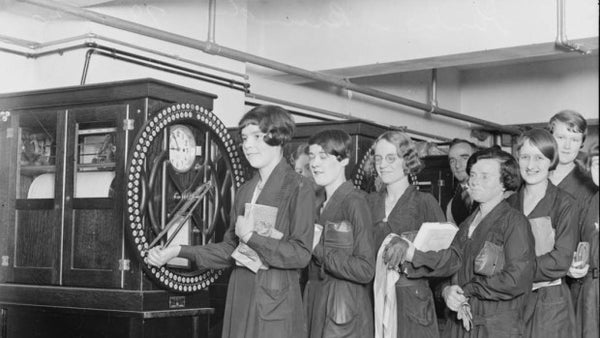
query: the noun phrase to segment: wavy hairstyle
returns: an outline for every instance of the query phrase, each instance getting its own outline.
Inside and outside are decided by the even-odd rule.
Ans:
[[[424,163],[420,160],[416,146],[412,139],[404,133],[399,131],[387,131],[380,135],[376,140],[374,144],[376,144],[381,140],[385,140],[396,146],[396,152],[399,157],[403,158],[404,162],[403,166],[405,174],[417,175],[424,167]]]

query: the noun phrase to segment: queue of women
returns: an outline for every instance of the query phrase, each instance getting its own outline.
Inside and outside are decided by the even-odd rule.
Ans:
[[[162,266],[175,257],[188,258],[200,269],[233,268],[228,286],[222,337],[544,337],[599,337],[598,233],[598,145],[591,147],[586,169],[577,165],[576,158],[586,136],[586,122],[578,113],[567,111],[555,115],[550,121],[549,130],[533,129],[523,134],[516,147],[516,157],[495,147],[473,153],[467,163],[469,194],[480,206],[458,226],[458,231],[448,247],[437,251],[420,251],[411,240],[424,222],[445,222],[444,213],[432,195],[421,192],[409,183],[409,175],[418,173],[423,167],[412,140],[402,132],[388,131],[377,138],[374,145],[374,167],[383,185],[379,191],[367,194],[355,188],[344,173],[352,154],[350,135],[340,130],[326,130],[313,135],[295,156],[296,172],[283,156],[283,147],[292,137],[295,126],[289,113],[278,106],[258,106],[244,115],[239,124],[244,155],[257,173],[236,192],[230,225],[222,242],[198,246],[177,245],[149,250],[146,260],[149,265]],[[278,208],[274,226],[282,235],[275,238],[254,231],[252,218],[244,211],[249,202]],[[237,262],[230,256],[241,242],[257,252],[263,264],[255,273]]]

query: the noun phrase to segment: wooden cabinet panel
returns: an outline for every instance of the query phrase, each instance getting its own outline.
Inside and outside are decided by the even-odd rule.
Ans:
[[[14,334],[25,337],[38,335],[37,326],[55,330],[46,336],[119,336],[162,337],[168,332],[174,336],[189,336],[194,329],[209,331],[207,317],[213,313],[210,298],[219,299],[225,294],[210,297],[208,289],[181,294],[162,287],[146,274],[147,269],[140,260],[140,250],[132,237],[130,225],[126,219],[127,163],[138,133],[142,133],[148,121],[175,103],[188,103],[202,107],[204,113],[212,111],[214,95],[150,79],[105,83],[0,95],[0,112],[10,112],[10,117],[0,120],[0,307],[2,311],[2,327]],[[190,178],[179,174],[177,183],[179,188],[190,185]],[[230,200],[221,201],[223,215],[229,213]],[[188,117],[201,130],[200,114]],[[218,155],[216,149],[204,147],[198,152]],[[204,235],[198,231],[189,231],[196,242]],[[164,142],[156,142],[158,152],[166,150]],[[34,325],[22,325],[19,320],[35,320]],[[221,163],[210,163],[220,175]],[[166,188],[167,194],[170,198],[177,193]],[[230,179],[231,192],[228,196],[234,196],[234,187]],[[206,323],[203,328],[199,326],[201,316]],[[164,135],[170,131],[165,126]]]

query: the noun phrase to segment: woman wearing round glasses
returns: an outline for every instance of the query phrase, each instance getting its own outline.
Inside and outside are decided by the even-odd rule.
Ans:
[[[541,129],[532,129],[523,134],[517,145],[520,173],[525,183],[519,191],[508,198],[508,203],[521,212],[529,219],[535,239],[536,259],[533,288],[525,308],[524,318],[527,336],[545,338],[557,337],[566,338],[575,336],[574,312],[569,289],[565,281],[578,240],[577,221],[573,214],[575,201],[570,195],[550,182],[549,177],[550,170],[554,169],[559,161],[558,149],[555,139],[548,131]]]
[[[406,134],[396,131],[387,131],[375,140],[375,168],[385,187],[379,191],[369,194],[369,201],[374,223],[375,245],[376,250],[381,246],[386,236],[392,233],[399,235],[410,233],[416,233],[424,222],[445,222],[444,214],[433,195],[420,192],[408,182],[408,175],[418,173],[423,167],[413,142]],[[433,296],[427,277],[443,277],[452,275],[460,266],[460,258],[457,250],[452,247],[446,250],[423,252],[415,249],[411,242],[397,236],[387,240],[382,257],[388,268],[400,271],[399,278],[395,285],[396,301],[396,327],[397,337],[438,337],[439,334]],[[387,325],[379,316],[376,309],[376,332],[381,329],[378,324]],[[377,303],[378,290],[375,290]]]

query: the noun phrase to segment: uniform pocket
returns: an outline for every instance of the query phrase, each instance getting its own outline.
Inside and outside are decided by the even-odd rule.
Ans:
[[[433,299],[433,295],[429,286],[425,283],[419,285],[400,287],[402,288],[397,288],[397,292],[400,291],[398,296],[404,298],[402,299],[398,298],[398,301],[403,303],[403,309],[410,320],[423,326],[430,326],[435,319],[435,315]]]
[[[338,249],[353,249],[354,239],[352,225],[346,221],[342,221],[340,222],[327,222],[325,226],[324,233],[324,242],[325,246]]]
[[[519,319],[519,310],[513,310],[515,311],[497,313],[485,319],[483,330],[488,337],[521,337],[523,333],[523,329],[524,325],[521,319]]]
[[[288,279],[285,271],[271,269],[264,271],[259,271],[257,278],[258,288],[255,301],[256,301],[259,316],[261,320],[272,322],[281,320],[281,321],[289,319],[291,314],[291,306],[289,300],[290,288]],[[274,325],[277,323],[271,323]]]
[[[344,337],[349,335],[356,331],[357,318],[357,306],[356,302],[357,296],[350,284],[346,282],[341,282],[331,285],[327,301],[327,318],[324,333],[324,337]]]
[[[474,261],[474,272],[481,275],[488,276],[492,276],[496,274],[500,273],[503,268],[505,263],[504,250],[502,246],[493,243],[489,241],[485,241],[484,245],[476,257]]]

